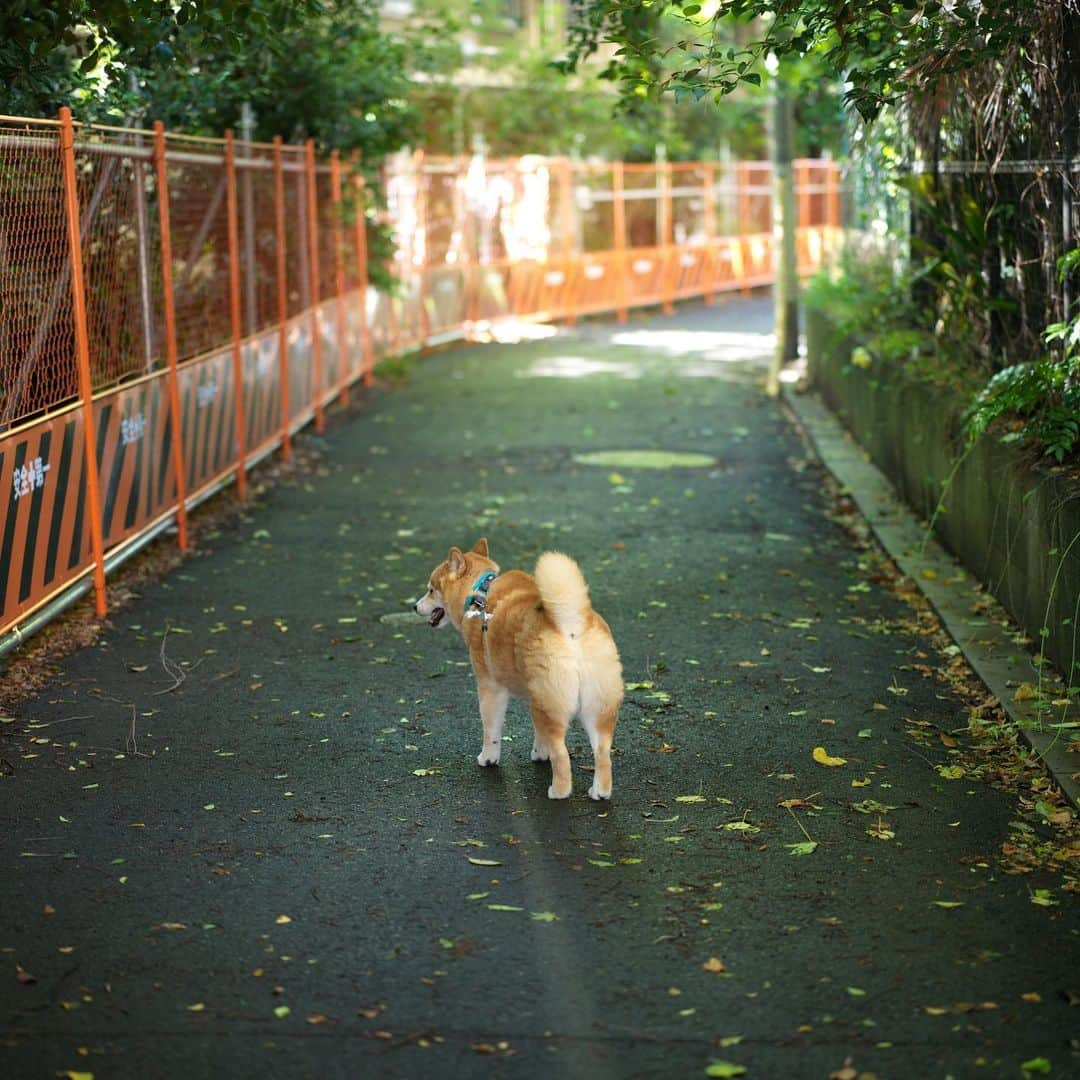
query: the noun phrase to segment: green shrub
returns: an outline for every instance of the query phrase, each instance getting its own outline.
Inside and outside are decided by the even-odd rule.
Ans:
[[[970,439],[977,438],[998,421],[1006,424],[1008,429],[1002,437],[1004,442],[1040,445],[1044,453],[1060,462],[1080,447],[1080,368],[1075,357],[1059,363],[1046,357],[1034,362],[1010,366],[995,374],[973,400],[966,414],[965,428]]]
[[[950,318],[939,311],[936,326],[928,327],[912,299],[914,285],[926,268],[908,275],[901,261],[879,252],[856,249],[845,252],[833,273],[817,275],[805,289],[806,303],[824,313],[836,331],[837,338],[856,341],[861,362],[851,367],[866,367],[871,360],[889,365],[920,381],[952,387],[970,399],[964,414],[965,433],[972,442],[992,428],[1004,442],[1026,446],[1060,463],[1080,455],[1080,313],[1068,321],[1050,325],[1042,335],[1051,352],[1027,362],[1010,365],[985,379],[986,358],[964,347],[965,337],[957,321],[942,330]],[[1061,277],[1080,269],[1079,248],[1058,261]],[[941,273],[943,264],[939,262],[934,271]],[[966,290],[976,291],[968,279]]]

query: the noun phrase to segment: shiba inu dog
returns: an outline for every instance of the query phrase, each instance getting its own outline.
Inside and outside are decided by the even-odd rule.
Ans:
[[[486,539],[479,539],[468,553],[452,546],[446,559],[432,572],[426,594],[415,604],[415,611],[435,627],[455,626],[467,644],[477,684],[483,730],[483,745],[476,762],[483,767],[500,763],[503,722],[510,695],[529,700],[534,728],[532,761],[551,761],[552,774],[548,798],[565,799],[572,793],[571,768],[565,738],[571,720],[578,715],[589,737],[594,757],[594,778],[588,793],[593,800],[610,799],[612,788],[611,743],[623,694],[622,668],[616,646],[606,621],[592,609],[586,583],[578,565],[566,555],[551,551],[540,556],[533,575],[514,570],[503,573],[490,557]]]

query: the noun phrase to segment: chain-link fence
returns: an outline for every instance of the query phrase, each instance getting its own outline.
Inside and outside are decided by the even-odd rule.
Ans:
[[[498,318],[553,319],[654,304],[768,283],[772,276],[771,188],[768,164],[595,165],[561,159],[430,159],[416,152],[392,158],[384,173],[385,223],[393,237],[395,289],[378,292],[368,284],[367,227],[380,219],[367,207],[359,172],[337,158],[317,161],[313,147],[198,138],[166,132],[79,126],[64,111],[59,121],[0,119],[0,491],[0,634],[17,626],[32,612],[93,577],[99,611],[104,612],[104,572],[127,548],[173,520],[185,545],[187,507],[229,478],[243,488],[249,464],[276,445],[289,454],[291,434],[359,380],[370,383],[376,358],[468,334]],[[804,271],[818,266],[838,233],[838,172],[831,163],[800,162],[800,259]]]

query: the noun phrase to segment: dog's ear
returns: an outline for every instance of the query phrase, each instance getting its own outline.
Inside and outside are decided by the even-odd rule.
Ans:
[[[465,559],[460,549],[456,547],[452,547],[448,555],[447,561],[451,578],[458,578],[464,573],[465,567]]]
[[[486,538],[481,538],[477,540],[472,549],[472,553],[477,554],[485,558],[489,558],[489,553],[488,542]]]

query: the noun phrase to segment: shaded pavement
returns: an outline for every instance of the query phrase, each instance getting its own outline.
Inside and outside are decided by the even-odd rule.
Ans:
[[[2,752],[15,772],[1,783],[0,1075],[23,1078],[87,1072],[97,1077],[675,1077],[713,1075],[823,1078],[846,1065],[879,1078],[1021,1076],[1021,1064],[1045,1058],[1048,1076],[1079,1076],[1080,917],[1059,873],[1005,874],[1001,844],[1040,831],[1010,795],[965,777],[962,752],[969,700],[935,673],[943,664],[877,562],[845,532],[815,464],[779,406],[760,392],[769,304],[748,301],[612,326],[597,324],[526,343],[446,351],[410,364],[408,378],[330,423],[319,467],[261,495],[252,510],[110,624],[97,645],[65,660],[50,685],[3,728]],[[477,768],[481,726],[463,643],[414,619],[408,606],[450,544],[469,544],[483,534],[503,568],[527,568],[550,546],[577,557],[620,647],[629,689],[615,740],[613,802],[588,802],[588,743],[574,731],[575,795],[565,803],[547,800],[548,767],[529,762],[530,727],[523,703],[511,704],[501,768]],[[574,454],[619,448],[706,452],[711,466],[657,470],[577,464]],[[816,763],[815,747],[844,764]]]

